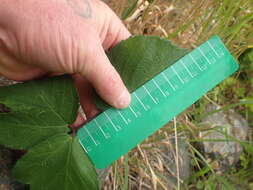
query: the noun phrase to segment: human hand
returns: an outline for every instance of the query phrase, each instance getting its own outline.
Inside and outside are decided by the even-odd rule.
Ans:
[[[97,93],[106,101],[113,106],[119,108],[125,108],[130,102],[130,96],[119,75],[109,61],[104,51],[112,47],[122,40],[127,38],[131,35],[118,18],[109,7],[99,0],[45,0],[41,1],[33,0],[2,0],[0,10],[0,73],[10,79],[21,81],[29,80],[47,75],[56,74],[72,74],[76,84],[80,97],[80,101],[88,119],[94,117],[98,112],[92,100],[92,87],[94,87]],[[76,126],[84,121],[79,119]]]

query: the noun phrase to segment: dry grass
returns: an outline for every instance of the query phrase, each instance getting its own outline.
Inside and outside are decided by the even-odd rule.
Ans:
[[[151,1],[139,0],[137,5],[132,14],[127,18],[124,21],[128,29],[134,34],[155,35],[167,38],[184,47],[192,48],[206,40],[211,36],[215,34],[220,35],[227,45],[237,56],[247,48],[253,44],[252,23],[253,16],[252,12],[253,2],[252,0],[182,0],[155,0]],[[120,17],[127,7],[129,0],[123,0],[119,1],[115,0],[109,0],[108,3],[112,9],[113,9]]]
[[[253,45],[253,1],[249,0],[240,0],[236,1],[228,0],[157,0],[151,1],[139,0],[133,10],[124,21],[127,27],[133,34],[156,35],[169,39],[183,47],[189,48],[193,48],[215,34],[220,35],[228,47],[237,58],[245,49]],[[180,165],[184,164],[184,160],[178,156],[178,142],[173,139],[186,138],[198,138],[198,132],[200,129],[197,122],[193,120],[187,111],[178,117],[176,122],[170,123],[146,140],[126,156],[117,161],[112,167],[108,168],[105,178],[106,180],[102,186],[104,190],[157,190],[182,189],[184,186],[180,177],[184,175],[179,169]],[[107,4],[120,16],[135,0],[109,0]],[[189,145],[188,149],[191,154],[191,159],[195,161],[196,167],[200,169],[199,160],[194,155],[199,154],[193,146]],[[215,100],[213,100],[206,95],[203,99],[207,102],[215,103]],[[213,172],[212,166],[203,159],[203,162],[206,164],[209,171]],[[173,170],[169,167],[172,163],[177,163]],[[168,151],[172,152],[174,156],[168,158]],[[195,185],[184,188],[189,189],[194,189]]]

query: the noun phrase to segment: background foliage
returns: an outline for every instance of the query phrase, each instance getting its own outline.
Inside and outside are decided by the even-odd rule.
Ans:
[[[176,119],[178,135],[187,133],[190,137],[189,141],[194,142],[202,140],[198,135],[201,130],[207,130],[200,126],[202,117],[206,114],[205,107],[208,103],[221,105],[221,110],[232,108],[245,117],[252,130],[253,124],[253,112],[252,108],[253,92],[253,73],[252,69],[253,65],[252,53],[253,43],[253,0],[179,0],[124,0],[120,1],[116,0],[108,0],[107,2],[124,21],[130,31],[134,34],[154,35],[164,37],[171,40],[182,47],[193,49],[213,35],[217,34],[221,37],[230,51],[240,62],[240,71],[234,76],[229,78],[211,91],[194,105]],[[165,142],[166,143],[169,136],[174,135],[174,124],[171,122],[166,126],[128,154],[128,156],[122,158],[110,168],[105,176],[106,179],[103,185],[103,189],[113,190],[118,189],[168,189],[168,182],[166,179],[166,175],[163,169],[166,165],[161,158],[163,153],[158,147]],[[253,179],[252,175],[253,159],[253,155],[252,136],[251,136],[243,153],[238,164],[225,173],[220,174],[214,171],[215,164],[208,161],[203,156],[194,146],[190,146],[191,160],[191,164],[193,171],[191,178],[186,182],[180,184],[180,189],[253,189]],[[176,178],[178,174],[174,174]]]

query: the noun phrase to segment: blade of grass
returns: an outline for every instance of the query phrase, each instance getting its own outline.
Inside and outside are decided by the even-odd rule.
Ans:
[[[131,17],[131,15],[136,8],[139,0],[135,0],[130,6],[126,6],[129,8],[126,8],[123,12],[121,16],[122,20],[124,20],[128,18],[130,15]],[[128,3],[132,3],[128,1],[127,3],[130,4]]]
[[[188,144],[192,149],[201,159],[206,165],[210,170],[212,173],[215,173],[211,165],[207,162],[202,154],[194,147],[189,143]]]
[[[121,189],[126,190],[128,190],[128,184],[129,178],[128,180],[129,172],[129,166],[128,162],[129,158],[128,160],[128,156],[127,154],[124,158],[124,181],[123,188]]]
[[[239,32],[242,28],[243,27],[244,27],[246,23],[250,22],[253,18],[253,13],[245,16],[240,20],[239,20],[237,24],[236,24],[232,27],[230,29],[226,34],[225,32],[225,37],[228,37],[226,44],[227,45],[237,36]]]

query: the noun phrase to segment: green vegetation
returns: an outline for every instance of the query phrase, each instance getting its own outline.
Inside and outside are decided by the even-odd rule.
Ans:
[[[167,125],[109,168],[107,179],[103,185],[103,189],[113,190],[142,189],[160,190],[161,189],[168,190],[173,183],[173,189],[226,190],[234,189],[253,190],[253,153],[252,136],[246,141],[241,141],[216,128],[210,129],[200,123],[206,115],[214,114],[214,112],[206,112],[206,105],[211,104],[221,105],[221,109],[215,112],[227,110],[233,108],[247,120],[252,130],[253,123],[253,38],[253,0],[240,0],[236,1],[226,0],[189,0],[175,1],[155,0],[151,1],[133,0],[116,1],[112,0],[108,2],[124,20],[133,34],[155,35],[164,37],[186,48],[193,48],[206,40],[212,35],[217,34],[222,38],[229,49],[238,60],[240,64],[240,71],[209,92],[190,108]],[[74,121],[78,106],[76,93],[68,78],[63,78],[64,82],[53,79],[45,83],[41,81],[39,86],[33,82],[13,87],[2,87],[0,93],[0,99],[12,112],[0,114],[0,121],[1,125],[0,132],[0,143],[12,148],[21,149],[28,149],[28,153],[18,162],[14,170],[15,176],[24,183],[29,183],[33,189],[48,187],[53,188],[55,184],[59,184],[54,189],[63,189],[69,187],[89,189],[97,189],[96,173],[92,165],[89,161],[75,138],[69,135],[68,125]],[[200,142],[207,141],[200,136],[200,132],[216,130],[226,137],[220,141],[232,141],[240,143],[244,150],[237,165],[222,173],[217,170],[216,161],[211,161],[205,158],[198,146]],[[183,182],[179,177],[178,153],[181,137],[187,143],[192,173],[188,180]],[[174,157],[165,160],[164,149],[174,151]],[[174,161],[173,165],[176,166],[176,172],[171,171],[167,166],[170,160]],[[61,173],[54,183],[49,184],[56,170]],[[62,85],[61,91],[56,91],[55,85]],[[171,143],[167,138],[175,136],[175,142]],[[26,128],[20,128],[20,123],[25,124]],[[218,139],[207,139],[214,142]],[[32,98],[28,98],[30,94],[34,94]],[[70,96],[66,102],[67,94]],[[30,84],[29,90],[26,84]],[[58,148],[55,152],[56,144]]]
[[[71,132],[68,126],[74,122],[76,118],[79,105],[77,93],[71,78],[72,77],[62,76],[41,80],[37,80],[25,83],[0,88],[0,103],[5,105],[9,111],[8,113],[0,113],[0,144],[10,148],[27,150],[27,153],[19,160],[14,168],[13,173],[17,180],[25,184],[29,184],[31,190],[48,189],[98,189],[98,184],[96,172],[92,164],[86,155],[77,138],[68,134]]]
[[[27,150],[27,152],[16,164],[13,171],[14,176],[20,181],[29,185],[32,190],[45,189],[90,189],[94,190],[99,188],[98,182],[94,166],[90,161],[80,144],[78,139],[75,135],[76,129],[70,130],[69,126],[74,122],[77,116],[77,111],[79,106],[77,93],[73,82],[69,76],[61,76],[41,80],[37,80],[10,86],[5,86],[0,88],[0,104],[5,106],[9,111],[0,114],[0,144],[9,148]],[[169,66],[186,54],[188,50],[176,47],[167,40],[156,37],[136,36],[122,42],[107,53],[109,58],[121,75],[127,87],[133,91],[144,83]],[[125,175],[128,173],[127,164],[127,158],[125,164],[126,164]],[[124,178],[125,184],[124,188],[127,188],[127,178]]]
[[[215,161],[211,162],[205,158],[201,151],[197,148],[198,143],[205,141],[198,135],[202,131],[214,130],[202,126],[201,121],[205,116],[214,112],[206,113],[206,105],[211,104],[216,104],[222,107],[217,111],[225,111],[231,108],[235,109],[239,113],[247,120],[251,129],[253,128],[253,35],[253,0],[240,0],[236,1],[226,0],[175,1],[175,0],[168,1],[158,0],[150,1],[138,0],[125,0],[120,3],[115,0],[109,0],[109,5],[116,11],[118,15],[121,15],[130,31],[134,34],[155,35],[161,36],[173,41],[183,47],[189,48],[193,48],[205,41],[214,34],[218,34],[223,40],[228,48],[240,64],[240,71],[236,74],[228,79],[208,93],[200,100],[176,119],[177,129],[172,122],[167,125],[128,154],[127,158],[123,158],[116,163],[113,167],[109,169],[108,179],[104,185],[104,189],[162,189],[167,190],[170,183],[167,176],[166,167],[166,162],[162,159],[164,152],[161,151],[160,146],[164,145],[169,149],[171,145],[169,145],[167,139],[175,134],[176,128],[178,136],[187,136],[189,141],[189,151],[191,155],[192,176],[184,183],[180,180],[180,186],[176,185],[175,189],[199,189],[216,190],[222,189],[227,190],[234,189],[253,190],[253,151],[252,136],[249,137],[248,141],[241,142],[231,137],[225,136],[226,138],[219,141],[229,140],[239,142],[244,149],[238,164],[232,167],[228,171],[221,173],[217,172],[215,168]],[[177,178],[176,172],[173,178]]]

